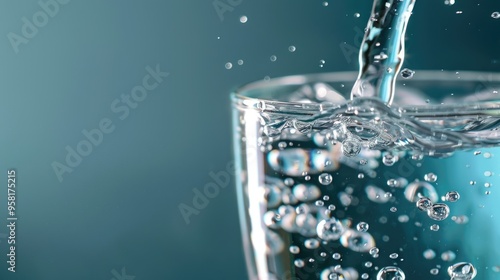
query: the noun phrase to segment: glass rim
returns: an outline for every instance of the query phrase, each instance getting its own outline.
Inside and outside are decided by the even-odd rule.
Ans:
[[[281,101],[270,98],[264,98],[245,95],[250,91],[274,87],[285,86],[298,86],[316,82],[330,83],[331,82],[345,82],[353,83],[357,77],[358,71],[338,71],[340,72],[317,73],[293,75],[278,77],[267,80],[260,80],[248,83],[238,88],[231,93],[231,99],[233,106],[243,109],[253,109],[255,110],[298,115],[311,115],[336,107],[342,103],[324,102],[315,102]],[[403,79],[398,77],[397,83],[406,82],[411,83],[420,82],[454,82],[458,83],[473,82],[477,82],[500,83],[500,72],[475,71],[467,70],[469,71],[415,70],[416,75],[409,79]],[[414,109],[418,107],[429,109],[434,109],[444,107],[440,104],[427,104],[423,105],[411,105]],[[479,101],[461,105],[472,106],[475,104],[484,104],[484,102]],[[397,107],[404,108],[410,105],[402,105],[392,104]],[[487,101],[498,105],[494,107],[500,108],[500,102],[495,102]],[[454,104],[455,109],[457,104]]]

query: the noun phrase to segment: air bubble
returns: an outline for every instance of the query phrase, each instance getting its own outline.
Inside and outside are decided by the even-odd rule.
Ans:
[[[435,275],[439,274],[439,269],[437,268],[433,268],[430,270],[430,274]]]
[[[356,227],[358,231],[363,232],[364,232],[368,231],[369,227],[369,224],[365,222],[362,222],[358,223]]]
[[[240,59],[240,60],[237,61],[237,64],[241,66],[242,65],[244,64],[244,61]]]
[[[428,182],[433,182],[437,181],[437,175],[436,175],[433,173],[429,173],[424,175],[424,180]]]
[[[399,255],[397,253],[393,253],[388,256],[392,259],[394,259],[398,258]]]
[[[354,13],[354,17],[359,18],[360,17],[360,13]]]
[[[322,173],[324,174],[319,175],[319,182],[323,185],[328,185],[332,183],[333,179],[331,175],[327,173]]]
[[[445,204],[439,203],[433,204],[431,208],[427,210],[427,213],[430,218],[434,220],[441,221],[447,218],[450,212],[450,211],[449,207]]]
[[[405,280],[405,275],[403,271],[399,268],[394,266],[388,266],[383,268],[378,272],[377,276],[377,280]]]
[[[454,280],[471,280],[476,277],[477,272],[475,268],[471,263],[463,262],[459,262],[449,267],[447,271],[449,276]]]
[[[459,200],[460,196],[458,192],[454,191],[449,191],[451,192],[447,192],[445,196],[445,200],[451,202],[455,202]]]
[[[434,224],[430,226],[430,230],[433,231],[438,231],[440,227],[438,226],[440,225]]]
[[[295,254],[301,253],[300,252],[300,248],[297,246],[292,245],[292,246],[289,247],[289,249],[290,253]]]
[[[426,197],[421,197],[416,203],[417,208],[422,211],[430,210],[433,205],[433,203]]]
[[[367,232],[361,232],[348,229],[342,235],[340,239],[340,243],[345,247],[355,252],[367,252],[375,246],[375,241],[371,235]]]
[[[342,142],[342,151],[344,155],[348,157],[352,157],[357,155],[360,153],[361,149],[361,145],[357,140],[351,139],[347,139]]]
[[[405,69],[401,70],[400,74],[402,78],[407,79],[411,79],[413,76],[415,72],[415,71],[412,70],[407,68],[403,68]]]
[[[304,242],[304,246],[308,249],[315,249],[319,247],[320,243],[317,239],[309,238],[311,239],[306,239]]]
[[[301,268],[304,267],[305,264],[303,260],[302,259],[298,259],[294,261],[294,265],[297,267]]]
[[[456,254],[454,252],[450,251],[446,251],[441,254],[441,259],[444,261],[451,261],[455,260],[456,256]]]
[[[292,45],[288,47],[289,52],[295,52],[296,51],[296,47]]]
[[[333,259],[337,260],[341,259],[341,254],[337,253],[335,253],[332,255]]]
[[[248,20],[247,16],[241,16],[240,19],[241,24],[242,23],[246,23]]]
[[[324,240],[338,240],[342,235],[344,231],[344,227],[340,221],[334,218],[330,218],[332,219],[325,219],[318,223],[317,228],[316,227],[318,237]]]
[[[432,249],[428,249],[423,252],[423,254],[424,258],[428,260],[431,260],[435,258],[436,254]]]
[[[382,161],[386,166],[391,166],[395,164],[398,160],[398,156],[396,156],[390,153],[387,153],[383,156]]]
[[[225,65],[225,68],[228,70],[232,68],[233,66],[231,62],[227,62]]]
[[[277,56],[276,55],[272,55],[270,58],[271,61],[274,62],[277,60]]]

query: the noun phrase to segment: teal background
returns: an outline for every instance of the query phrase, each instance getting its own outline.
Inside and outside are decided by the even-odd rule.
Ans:
[[[232,159],[229,92],[239,85],[266,77],[357,69],[356,54],[344,55],[339,45],[348,44],[357,49],[359,40],[355,30],[365,27],[371,5],[368,1],[330,1],[326,8],[321,1],[245,0],[219,17],[211,1],[152,0],[136,1],[71,0],[53,17],[16,53],[7,36],[11,32],[20,35],[24,17],[30,19],[41,9],[37,0],[9,1],[0,1],[0,87],[2,99],[0,112],[0,279],[74,279],[133,279],[114,275],[125,268],[126,274],[137,279],[246,279],[234,187],[226,187],[186,224],[179,210],[180,203],[191,205],[195,189],[202,190],[205,184],[214,181],[208,174],[223,171]],[[460,1],[449,7],[441,1],[418,1],[408,31],[406,68],[427,69],[500,71],[500,19],[491,19],[491,12],[500,11],[499,1]],[[63,163],[68,145],[74,148],[84,137],[81,131],[96,128],[102,118],[110,118],[116,127],[76,168],[59,182],[51,165],[55,161]],[[141,84],[148,65],[154,68],[157,64],[171,75],[123,120],[110,110],[110,104],[123,93],[128,94],[134,86]],[[6,272],[7,171],[10,167],[17,169],[17,273]],[[240,24],[239,17],[248,16],[248,22]],[[227,70],[223,65],[233,62],[233,69]],[[277,55],[277,62],[270,62],[270,55]],[[294,53],[288,51],[289,45],[297,46]],[[237,65],[237,59],[245,60],[242,66]],[[327,62],[319,68],[321,58]]]

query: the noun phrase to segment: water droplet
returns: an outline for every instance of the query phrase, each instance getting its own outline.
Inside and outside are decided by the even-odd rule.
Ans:
[[[447,192],[445,196],[445,200],[451,202],[457,202],[455,201],[459,200],[460,196],[458,192],[454,191],[449,191],[451,192]]]
[[[435,182],[437,179],[437,175],[436,175],[433,173],[429,173],[424,175],[424,180],[428,182]]]
[[[447,271],[449,276],[454,280],[471,280],[476,277],[477,272],[475,268],[471,263],[463,262],[459,262],[449,267]]]
[[[332,183],[333,179],[331,175],[327,173],[322,173],[324,174],[319,175],[319,182],[323,185],[328,185]]]
[[[289,247],[289,249],[290,253],[295,254],[301,253],[300,252],[300,248],[297,246],[293,245]]]
[[[411,79],[415,73],[416,72],[412,70],[407,68],[405,68],[401,70],[400,74],[402,78],[407,79]]]
[[[436,203],[429,209],[427,211],[428,216],[432,219],[439,221],[443,220],[447,218],[450,212],[450,211],[449,207],[445,204],[441,203]]]
[[[425,211],[431,209],[431,208],[433,205],[433,204],[430,199],[429,199],[426,197],[421,197],[416,203],[417,208],[422,211]]]
[[[271,61],[274,62],[277,60],[277,56],[276,55],[272,55],[270,58]]]
[[[405,275],[403,271],[399,268],[394,266],[388,266],[383,268],[378,272],[377,276],[377,280],[405,280]]]
[[[242,23],[246,23],[248,20],[247,16],[241,16],[240,19],[241,24]]]
[[[324,240],[338,240],[342,235],[344,231],[344,227],[340,221],[334,218],[330,218],[332,219],[325,219],[318,223],[317,228],[316,227],[318,237]]]
[[[358,223],[356,227],[358,231],[364,232],[368,231],[369,227],[369,224],[365,222],[361,222],[359,223]]]
[[[424,258],[428,260],[431,260],[435,258],[436,254],[432,249],[428,249],[423,252],[423,254]]]
[[[290,52],[295,52],[296,51],[296,47],[292,45],[291,46],[290,45],[288,49],[289,51]]]
[[[361,145],[358,141],[351,138],[351,139],[348,138],[342,142],[342,151],[344,155],[348,157],[352,157],[357,155],[360,153],[361,149]]]
[[[232,68],[233,66],[231,62],[227,62],[225,65],[225,68],[228,69],[228,70]]]

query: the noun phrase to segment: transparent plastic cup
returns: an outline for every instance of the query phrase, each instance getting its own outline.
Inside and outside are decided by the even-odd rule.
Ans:
[[[281,279],[456,279],[500,279],[500,185],[500,93],[500,73],[417,71],[411,79],[399,79],[393,104],[389,107],[374,99],[347,100],[357,74],[348,72],[294,76],[261,81],[245,85],[232,94],[234,144],[239,212],[249,280]]]

